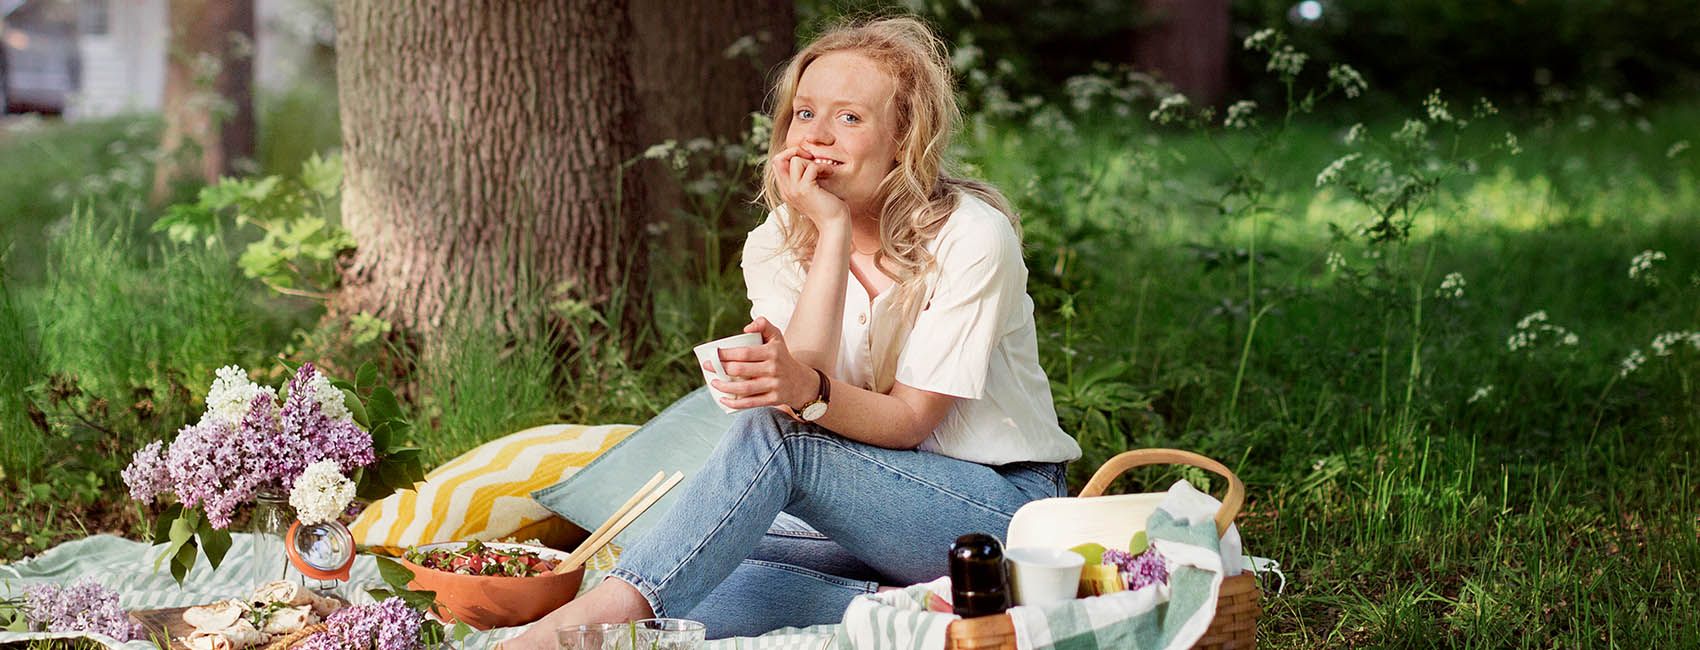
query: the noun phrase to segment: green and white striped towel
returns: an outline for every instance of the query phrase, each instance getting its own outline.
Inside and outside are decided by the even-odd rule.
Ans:
[[[1214,615],[1224,572],[1211,498],[1181,480],[1172,489],[1147,524],[1147,537],[1170,562],[1169,584],[1093,598],[1078,599],[1034,607],[1014,607],[1009,610],[1019,650],[1184,650],[1204,635]],[[928,591],[948,598],[950,587],[948,576],[927,584],[856,598],[847,610],[839,650],[943,650],[948,623],[959,617],[925,610]]]
[[[86,576],[120,593],[120,607],[131,610],[194,606],[248,595],[254,586],[244,561],[253,545],[251,534],[232,534],[232,546],[223,564],[215,571],[201,557],[180,588],[162,563],[162,570],[155,574],[154,559],[164,548],[113,536],[93,536],[59,545],[29,560],[0,567],[0,599],[21,596],[27,586],[44,582],[68,584]],[[780,629],[760,637],[723,639],[709,642],[706,650],[823,650],[832,646],[838,625]],[[367,589],[384,587],[373,556],[360,555],[351,570],[351,579],[336,592],[351,603],[371,603]],[[494,649],[499,642],[517,636],[523,628],[502,628],[471,634],[460,650]],[[91,636],[110,648],[126,650],[153,650],[154,646],[145,640],[120,643],[107,637]],[[23,640],[69,636],[60,634],[0,632],[0,644]],[[587,571],[585,588],[600,582],[604,572]]]

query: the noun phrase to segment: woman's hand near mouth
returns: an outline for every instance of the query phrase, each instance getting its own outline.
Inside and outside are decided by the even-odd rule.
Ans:
[[[851,217],[849,207],[843,200],[820,185],[819,180],[823,173],[830,174],[835,162],[818,162],[813,155],[799,147],[791,147],[780,152],[772,161],[776,171],[777,183],[781,198],[787,206],[811,220],[823,232],[841,229],[847,235]]]

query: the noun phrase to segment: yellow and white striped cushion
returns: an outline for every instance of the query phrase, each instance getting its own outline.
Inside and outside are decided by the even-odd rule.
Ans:
[[[606,425],[596,426],[557,424],[527,429],[484,444],[429,472],[414,490],[402,490],[369,506],[350,527],[357,543],[394,553],[413,545],[443,541],[499,539],[561,520],[530,497],[528,493],[557,483],[574,474],[637,429],[635,425]]]

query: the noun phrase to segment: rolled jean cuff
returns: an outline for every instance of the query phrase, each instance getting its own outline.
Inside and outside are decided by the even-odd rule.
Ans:
[[[659,597],[658,590],[645,579],[632,572],[622,568],[616,568],[608,574],[607,579],[617,579],[626,583],[638,591],[650,605],[653,617],[664,618],[668,616]]]

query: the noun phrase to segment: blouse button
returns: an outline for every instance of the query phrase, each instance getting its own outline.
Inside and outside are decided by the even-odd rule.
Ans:
[[[866,313],[859,313],[858,316],[858,324],[862,324],[865,325],[867,321],[867,317]]]

